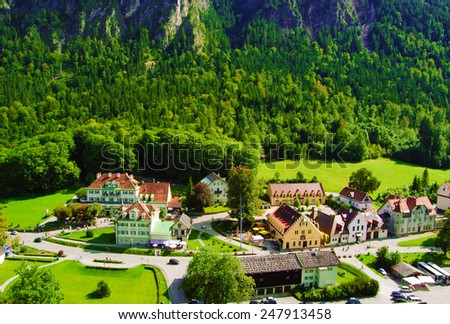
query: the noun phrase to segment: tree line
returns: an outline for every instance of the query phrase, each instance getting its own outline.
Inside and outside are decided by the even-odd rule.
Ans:
[[[32,19],[19,21],[13,13],[5,13],[0,19],[1,62],[0,71],[0,190],[2,195],[53,191],[81,181],[89,181],[101,168],[187,182],[190,177],[199,178],[210,170],[222,171],[230,165],[244,164],[254,168],[261,156],[268,159],[311,157],[325,160],[336,159],[355,161],[386,156],[431,167],[446,168],[450,166],[449,86],[450,66],[448,62],[450,16],[443,3],[414,0],[407,7],[388,1],[376,1],[377,18],[370,30],[371,52],[363,48],[358,28],[324,27],[313,37],[301,27],[285,30],[271,20],[254,17],[244,28],[243,40],[239,46],[231,42],[233,26],[237,23],[226,9],[218,13],[212,7],[201,16],[205,30],[202,51],[194,50],[191,29],[182,27],[169,47],[165,49],[156,44],[145,28],[139,28],[125,38],[74,37],[61,41],[56,30],[50,35],[41,26],[56,14],[49,9]],[[202,145],[201,162],[191,152]],[[172,168],[160,167],[172,164],[180,164]],[[55,39],[52,43],[47,41],[49,35]]]

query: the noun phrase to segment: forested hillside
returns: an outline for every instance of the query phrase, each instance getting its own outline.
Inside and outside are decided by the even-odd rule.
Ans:
[[[219,0],[63,1],[5,0],[0,2],[0,195],[51,191],[90,179],[99,169],[125,171],[146,176],[187,181],[191,175],[195,180],[212,168],[224,172],[232,164],[257,164],[260,158],[297,158],[302,155],[320,159],[355,161],[386,156],[438,168],[450,168],[450,34],[450,1],[326,0]]]

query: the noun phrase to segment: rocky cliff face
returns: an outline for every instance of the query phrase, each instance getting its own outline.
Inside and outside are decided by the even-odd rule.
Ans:
[[[113,37],[124,34],[131,29],[135,29],[141,26],[147,28],[152,36],[161,39],[163,44],[167,45],[174,37],[182,25],[188,18],[193,22],[201,22],[201,13],[213,5],[220,15],[221,7],[229,7],[236,23],[228,30],[239,34],[253,18],[261,18],[274,20],[281,28],[289,28],[302,27],[308,29],[314,36],[322,26],[339,26],[344,28],[348,26],[355,26],[367,29],[367,22],[370,21],[372,0],[3,0],[3,10],[7,10],[20,17],[26,15],[33,15],[44,10],[57,13],[63,25],[59,25],[65,37],[69,37],[79,34],[97,34]],[[202,38],[202,30],[193,28],[192,33],[197,42]]]

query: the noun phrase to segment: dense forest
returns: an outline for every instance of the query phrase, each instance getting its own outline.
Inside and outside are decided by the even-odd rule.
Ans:
[[[186,182],[191,177],[197,179],[210,170],[224,171],[232,165],[243,164],[253,167],[262,159],[299,158],[306,156],[326,160],[358,161],[385,156],[436,168],[450,168],[450,11],[450,1],[430,0],[391,1],[387,0],[355,1],[367,9],[354,18],[349,8],[341,20],[338,12],[334,20],[320,25],[300,19],[302,6],[311,1],[263,0],[251,16],[244,5],[255,1],[214,0],[206,7],[195,7],[193,2],[186,17],[171,38],[164,38],[142,25],[131,26],[121,33],[102,33],[100,28],[86,33],[68,33],[66,17],[53,8],[42,8],[29,14],[18,12],[6,0],[0,7],[0,195],[52,191],[91,179],[98,170],[128,171],[143,176]],[[297,17],[293,24],[281,24],[293,18]],[[337,5],[348,5],[349,1],[340,0]],[[281,19],[288,12],[290,19]]]

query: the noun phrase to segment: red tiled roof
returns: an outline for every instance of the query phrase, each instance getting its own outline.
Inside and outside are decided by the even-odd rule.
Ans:
[[[153,199],[150,201],[152,202],[167,203],[169,200],[169,193],[170,185],[169,183],[149,182],[141,185],[140,188],[139,192],[139,196],[144,195],[144,198],[147,194],[148,195],[150,199],[153,194]]]
[[[99,172],[96,179],[87,187],[93,189],[99,189],[103,188],[106,184],[110,183],[115,182],[119,188],[124,189],[136,189],[139,185],[139,183],[133,176],[126,173],[105,173],[101,174]]]
[[[139,203],[135,203],[129,207],[123,212],[119,215],[118,214],[117,218],[124,219],[129,219],[129,214],[132,210],[137,209],[138,211],[138,215],[137,220],[142,220],[140,219],[148,220],[152,220],[152,216],[151,212],[157,211],[160,209],[159,208],[153,205],[149,204],[148,205],[142,202],[137,202]]]
[[[180,197],[175,197],[177,198],[172,198],[168,203],[168,208],[181,208],[182,206],[182,204],[180,200]]]
[[[285,204],[282,204],[273,214],[274,217],[280,221],[283,225],[285,230],[288,230],[301,216],[301,214],[297,212],[297,211],[290,207]]]
[[[354,189],[347,187],[345,187],[340,193],[340,195],[351,199],[356,201],[363,202],[363,201],[368,195],[366,192]]]
[[[433,216],[435,212],[434,207],[427,196],[421,197],[412,197],[404,198],[397,196],[391,195],[385,200],[388,201],[393,211],[398,212],[411,212],[415,207],[423,205],[428,210],[432,210],[432,213],[429,214]]]
[[[301,193],[302,195],[314,193],[316,196],[320,192],[322,196],[325,196],[325,192],[323,188],[321,183],[284,183],[276,184],[274,183],[269,185],[272,196],[277,192],[280,196],[282,193],[287,194],[290,192],[293,194]]]

